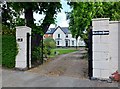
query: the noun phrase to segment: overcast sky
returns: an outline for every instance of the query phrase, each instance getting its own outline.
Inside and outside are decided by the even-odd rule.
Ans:
[[[70,12],[71,10],[69,4],[68,6],[66,0],[61,0],[62,8],[63,8],[60,13],[57,14],[56,22],[58,22],[56,24],[58,25],[56,26],[67,27],[69,26],[67,19],[66,21],[66,16],[65,12]],[[36,19],[35,23],[38,23],[39,20],[45,17],[43,16],[45,15],[42,15],[34,13],[34,19]],[[55,27],[55,25],[51,24],[50,27],[51,28]]]

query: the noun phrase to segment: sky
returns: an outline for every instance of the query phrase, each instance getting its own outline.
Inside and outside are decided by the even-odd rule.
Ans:
[[[70,12],[71,10],[69,4],[68,6],[66,0],[61,0],[62,8],[63,8],[60,13],[57,14],[56,22],[58,22],[56,24],[58,25],[56,26],[67,27],[69,26],[67,19],[66,21],[66,16],[65,12]],[[44,15],[41,15],[34,13],[34,19],[36,19],[35,23],[39,23],[39,20],[44,18]],[[52,24],[51,23],[50,28],[54,28],[55,26],[56,25]]]

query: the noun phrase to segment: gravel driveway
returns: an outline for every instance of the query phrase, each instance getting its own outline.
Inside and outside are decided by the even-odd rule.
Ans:
[[[85,52],[84,48],[79,49],[81,50],[72,53],[60,55],[56,57],[52,60],[50,62],[44,63],[44,64],[30,70],[28,71],[44,75],[53,76],[67,76],[79,78],[83,78],[82,79],[87,77],[88,72],[87,68],[88,70],[88,64],[87,66],[88,62],[87,59],[84,59],[82,58],[84,53],[86,53],[86,50]]]

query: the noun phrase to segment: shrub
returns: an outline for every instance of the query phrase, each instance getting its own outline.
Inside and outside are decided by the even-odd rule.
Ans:
[[[16,30],[14,29],[10,29],[4,25],[2,25],[2,35],[15,35],[16,34]]]
[[[44,53],[50,55],[51,53],[51,49],[55,48],[56,47],[56,43],[55,43],[54,39],[50,38],[46,38],[45,40],[44,38],[44,51],[45,49],[47,53]]]
[[[56,43],[55,43],[54,39],[50,38],[46,38],[45,40],[44,38],[44,46],[45,46],[51,49],[51,48],[55,48],[56,47]]]
[[[4,67],[11,68],[15,67],[15,60],[17,53],[17,46],[15,36],[11,35],[3,35],[2,38],[2,66]]]
[[[42,57],[41,59],[42,55],[42,51],[41,47],[34,47],[34,50],[32,52],[32,59],[35,59],[31,61],[34,62],[38,61],[37,60],[41,61]]]
[[[42,54],[43,56],[43,58],[47,58],[49,54],[50,56],[51,52],[51,49],[57,47],[55,46],[55,42],[52,38],[48,38],[43,41],[43,55],[42,53],[42,45],[41,47],[42,43],[39,47],[34,47],[34,50],[32,52],[32,60],[33,58],[32,63],[38,62],[36,61],[41,62],[42,60]]]

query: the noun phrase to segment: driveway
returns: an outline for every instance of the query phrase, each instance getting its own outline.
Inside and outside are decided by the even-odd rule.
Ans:
[[[86,52],[84,49],[85,48],[82,48],[78,51],[67,54],[60,55],[56,57],[50,61],[45,63],[44,64],[30,70],[28,71],[31,72],[37,73],[41,75],[54,76],[67,76],[71,77],[80,78],[82,79],[87,78],[88,70],[88,63],[87,59],[83,58],[82,58]]]
[[[91,81],[87,79],[81,79],[72,77],[62,76],[57,77],[53,76],[55,77],[51,76],[44,76],[37,73],[35,73],[24,71],[26,72],[19,71],[7,70],[3,69],[2,72],[2,86],[5,87],[118,87],[118,84],[116,83],[110,83],[98,81]]]
[[[80,49],[81,50],[73,53],[72,53],[59,56],[51,61],[44,64],[36,68],[34,68],[28,71],[19,71],[4,69],[2,69],[2,86],[5,87],[118,87],[118,84],[114,82],[112,83],[108,83],[105,81],[103,82],[95,80],[89,80],[87,77],[87,61],[86,59],[82,59],[82,57],[85,52],[84,50]]]

